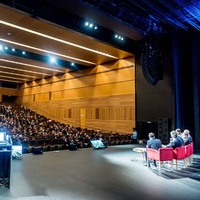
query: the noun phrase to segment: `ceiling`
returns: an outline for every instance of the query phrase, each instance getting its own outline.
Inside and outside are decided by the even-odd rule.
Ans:
[[[138,51],[138,47],[137,43],[150,35],[167,35],[174,28],[179,30],[188,31],[192,30],[196,31],[200,31],[200,2],[195,0],[191,1],[176,0],[174,1],[158,1],[142,0],[138,1],[130,0],[125,1],[121,0],[59,0],[59,4],[54,0],[0,0],[0,82],[21,83],[65,73],[71,71],[78,70],[121,59],[132,56]],[[85,20],[96,25],[98,29],[92,29],[85,26]],[[115,39],[115,32],[125,39],[123,41]],[[49,61],[51,58],[56,60]]]

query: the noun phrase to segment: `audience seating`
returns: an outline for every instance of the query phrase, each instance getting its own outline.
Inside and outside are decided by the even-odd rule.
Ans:
[[[150,166],[150,160],[155,160],[159,162],[159,173],[161,170],[161,163],[163,163],[163,161],[170,161],[171,167],[172,170],[173,168],[173,148],[160,148],[159,150],[155,150],[150,148],[147,148],[147,164],[149,168]]]

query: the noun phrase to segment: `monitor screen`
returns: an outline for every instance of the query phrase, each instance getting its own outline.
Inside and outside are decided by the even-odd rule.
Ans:
[[[0,143],[5,143],[6,141],[6,132],[0,132]]]
[[[22,156],[22,145],[13,145],[12,148],[12,158],[21,158]]]
[[[105,148],[105,146],[102,142],[101,140],[90,140],[92,145],[94,149],[100,149]]]

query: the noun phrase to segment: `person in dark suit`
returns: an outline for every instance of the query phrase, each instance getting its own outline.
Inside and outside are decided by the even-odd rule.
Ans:
[[[181,129],[178,128],[175,130],[177,134],[177,139],[180,140],[181,144],[181,146],[184,146],[185,145],[184,141],[182,137]]]
[[[169,144],[166,145],[166,147],[170,147],[174,149],[177,147],[181,147],[182,145],[181,141],[177,138],[178,136],[176,132],[176,130],[175,132],[174,130],[170,132],[171,137],[170,140]]]
[[[146,148],[151,148],[157,150],[160,148],[162,148],[162,143],[160,139],[155,138],[155,134],[151,132],[149,134],[149,140],[147,142]],[[148,152],[144,151],[145,159],[146,163],[144,164],[146,167],[147,163],[147,153]],[[154,159],[154,164],[156,167],[156,162]]]

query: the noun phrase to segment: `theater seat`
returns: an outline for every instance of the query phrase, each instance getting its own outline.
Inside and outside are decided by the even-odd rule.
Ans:
[[[159,162],[159,171],[161,171],[161,163],[164,161],[170,161],[171,167],[171,171],[173,168],[173,148],[160,148],[159,150],[155,150],[150,148],[147,148],[147,163],[149,168],[150,166],[149,161],[151,160],[155,160]]]

